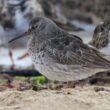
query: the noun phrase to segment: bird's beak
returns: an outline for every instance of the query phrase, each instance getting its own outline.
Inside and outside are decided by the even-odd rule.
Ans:
[[[31,29],[29,29],[29,30],[25,32],[21,35],[17,37],[12,39],[9,41],[7,42],[10,43],[16,40],[26,36],[31,34]]]

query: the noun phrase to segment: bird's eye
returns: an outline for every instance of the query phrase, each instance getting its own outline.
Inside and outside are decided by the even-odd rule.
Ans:
[[[33,29],[35,29],[34,25],[32,28]]]

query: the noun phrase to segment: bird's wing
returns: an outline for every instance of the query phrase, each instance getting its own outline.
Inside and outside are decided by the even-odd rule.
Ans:
[[[46,44],[44,48],[45,48],[45,52],[47,52],[46,55],[47,53],[49,57],[54,59],[57,62],[61,64],[74,65],[79,65],[85,67],[102,68],[108,68],[110,66],[110,62],[103,58],[102,57],[100,53],[96,50],[92,48],[87,45],[85,45],[79,37],[66,33],[62,33],[57,36],[59,37],[52,37],[46,41]]]

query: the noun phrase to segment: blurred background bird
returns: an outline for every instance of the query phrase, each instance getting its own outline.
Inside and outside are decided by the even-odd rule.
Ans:
[[[102,55],[103,53],[105,57],[106,58],[110,60],[110,16],[109,16],[102,21],[104,22],[102,22],[97,26],[96,27],[94,31],[93,37],[89,44],[93,46],[99,50],[101,53],[102,51]]]

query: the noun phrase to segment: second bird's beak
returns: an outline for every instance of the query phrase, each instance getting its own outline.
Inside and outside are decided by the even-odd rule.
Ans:
[[[16,40],[26,36],[31,34],[31,29],[29,29],[29,30],[25,32],[21,35],[15,38],[11,39],[8,43],[10,43]]]

